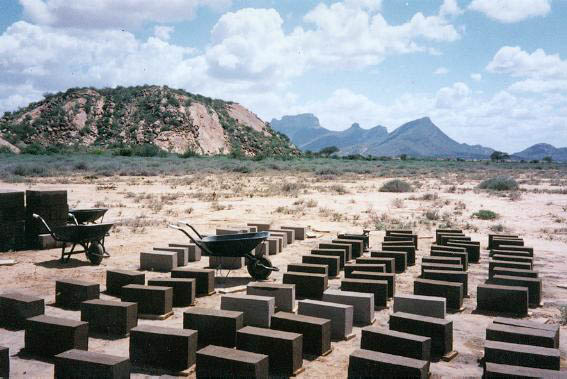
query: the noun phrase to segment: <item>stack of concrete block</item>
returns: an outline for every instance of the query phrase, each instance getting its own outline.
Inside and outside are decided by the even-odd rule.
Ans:
[[[331,320],[331,338],[337,340],[342,340],[349,339],[353,336],[352,332],[354,312],[354,307],[351,305],[322,301],[312,300],[300,300],[298,303],[298,314],[308,316],[327,319]]]
[[[369,325],[375,321],[374,312],[374,295],[370,293],[365,293],[350,291],[346,291],[331,289],[329,289],[324,292],[322,300],[326,302],[350,305],[353,307],[353,323],[360,326]]]
[[[259,282],[252,282],[247,285],[247,295],[252,295],[273,297],[275,302],[275,307],[274,312],[294,312],[295,308],[295,284],[282,284]]]
[[[362,256],[364,252],[364,242],[363,240],[353,239],[344,239],[336,238],[331,241],[332,243],[341,244],[347,244],[351,245],[351,258],[354,259],[358,258]]]
[[[402,251],[406,252],[407,256],[407,265],[411,266],[415,265],[416,250],[418,249],[418,235],[413,233],[411,230],[386,230],[386,234],[382,243],[382,251]]]
[[[408,261],[407,252],[403,251],[393,251],[375,250],[371,250],[371,257],[382,258],[393,258],[395,263],[395,273],[404,273],[408,265]]]
[[[177,254],[177,267],[181,267],[186,266],[188,262],[189,248],[185,247],[173,247],[169,246],[171,247],[155,247],[154,246],[153,251],[164,252],[173,252]]]
[[[283,230],[293,230],[295,233],[295,240],[305,240],[306,236],[306,227],[290,226],[281,226],[280,229]]]
[[[486,330],[485,353],[484,359],[485,363],[485,375],[489,377],[499,372],[508,376],[518,376],[527,377],[519,374],[523,372],[528,373],[530,377],[559,377],[561,355],[559,348],[559,326],[523,320],[500,318],[496,318],[493,323]]]
[[[137,326],[138,316],[138,307],[137,303],[112,301],[96,299],[83,302],[81,305],[81,320],[89,323],[89,333],[93,335],[112,336],[122,337],[128,335],[130,330]]]
[[[303,335],[303,355],[318,356],[329,354],[331,350],[331,319],[302,315],[298,315],[288,312],[279,312],[272,316],[271,327],[273,329],[296,333]]]
[[[202,253],[201,248],[196,245],[192,243],[181,244],[179,243],[171,243],[170,242],[169,247],[182,247],[187,249],[188,251],[188,262],[193,262],[200,261]]]
[[[178,253],[170,251],[153,251],[151,252],[144,252],[140,253],[140,269],[145,270],[152,271],[165,272],[169,272],[178,267]]]
[[[214,270],[210,269],[179,268],[176,268],[171,271],[171,278],[184,278],[195,279],[196,283],[195,292],[197,297],[202,296],[206,296],[211,295],[215,293],[215,281]]]
[[[296,295],[297,297],[314,299],[321,299],[323,293],[328,287],[328,275],[315,273],[295,272],[286,272],[283,276],[283,284],[291,284],[295,285]]]
[[[348,261],[346,252],[344,249],[332,248],[328,248],[324,249],[322,248],[318,248],[316,249],[312,249],[311,251],[311,255],[319,256],[323,256],[327,257],[331,256],[339,258],[339,270],[343,270],[346,262]]]
[[[480,242],[472,241],[471,237],[465,235],[462,230],[456,229],[436,229],[436,244],[431,247],[432,251],[438,247],[436,246],[441,246],[457,248],[464,248],[467,254],[468,263],[478,263],[480,259]]]
[[[322,265],[326,265],[329,278],[335,278],[339,276],[340,272],[340,257],[336,256],[328,255],[322,255],[312,254],[303,256],[302,257],[302,263]]]
[[[25,248],[25,200],[24,192],[20,191],[0,190],[0,237],[0,252],[13,251],[21,250]]]
[[[325,249],[342,250],[344,251],[344,261],[341,262],[341,267],[343,267],[345,263],[352,260],[353,259],[352,254],[352,245],[349,243],[335,243],[331,241],[323,241],[318,244],[318,248],[317,250]]]
[[[369,250],[369,234],[365,234],[365,233],[361,234],[341,233],[337,235],[338,240],[339,239],[349,239],[362,241],[363,245],[363,252],[365,252]]]
[[[43,223],[33,217],[33,214],[38,214],[44,219],[51,228],[65,225],[67,224],[69,208],[67,201],[67,191],[40,191],[28,190],[26,193],[26,223],[25,227],[26,243],[29,248],[51,248],[56,247],[56,245]]]
[[[152,286],[171,287],[173,290],[173,307],[184,307],[193,305],[194,303],[196,291],[196,279],[184,278],[156,278],[148,280],[148,285]]]
[[[529,307],[539,307],[542,302],[543,281],[538,272],[534,270],[534,255],[533,248],[524,245],[524,240],[516,235],[506,235],[490,234],[488,244],[490,250],[489,255],[488,274],[489,278],[485,283],[477,287],[477,307],[478,311],[505,313],[520,315],[526,315]]]

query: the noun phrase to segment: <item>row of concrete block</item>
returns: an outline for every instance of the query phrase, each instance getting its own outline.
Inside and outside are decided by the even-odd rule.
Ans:
[[[169,272],[175,268],[186,266],[190,262],[200,261],[202,252],[200,248],[194,244],[186,244],[172,243],[165,247],[154,247],[152,252],[140,252],[140,269],[143,270],[165,272]]]
[[[480,242],[472,241],[471,237],[465,235],[461,229],[436,229],[436,242],[431,247],[431,251],[448,251],[445,249],[441,249],[441,247],[452,248],[460,248],[466,251],[468,263],[478,263],[480,260]]]
[[[498,317],[486,330],[486,338],[484,352],[485,377],[554,377],[567,377],[565,373],[559,372],[561,356],[559,348],[560,329],[558,325],[540,323],[531,321],[502,318]]]

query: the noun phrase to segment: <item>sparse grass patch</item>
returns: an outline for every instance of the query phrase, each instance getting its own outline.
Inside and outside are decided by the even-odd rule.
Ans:
[[[481,182],[478,187],[481,189],[491,190],[498,191],[511,191],[516,190],[519,188],[518,184],[514,178],[502,176],[498,176],[493,178],[487,179]]]
[[[439,220],[440,218],[439,212],[436,210],[428,210],[424,212],[424,215],[427,220],[434,221]]]
[[[505,232],[507,229],[504,225],[500,224],[494,224],[489,227],[490,231],[495,232]]]
[[[561,319],[561,325],[567,325],[567,305],[563,305],[558,309],[560,309]]]
[[[497,213],[490,210],[480,210],[476,212],[472,214],[472,216],[482,220],[494,220],[498,218],[499,216]]]
[[[390,181],[389,181],[382,185],[379,190],[381,192],[390,192],[399,193],[408,192],[412,192],[412,188],[410,184],[405,181],[399,179],[395,179]]]
[[[393,200],[392,201],[392,206],[396,208],[403,208],[405,206],[404,201],[402,198],[397,198]]]
[[[312,199],[308,200],[305,204],[305,206],[308,208],[313,208],[317,207],[318,203],[316,200]]]

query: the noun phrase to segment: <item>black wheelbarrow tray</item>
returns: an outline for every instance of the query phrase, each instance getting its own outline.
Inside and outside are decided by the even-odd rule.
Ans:
[[[111,223],[68,225],[51,228],[40,215],[35,214],[32,216],[42,222],[48,231],[55,240],[63,243],[61,258],[61,262],[68,262],[72,255],[85,253],[87,258],[91,263],[96,265],[100,264],[103,258],[111,256],[106,251],[104,244],[104,238],[112,227]],[[77,244],[83,247],[83,251],[74,251]],[[72,244],[71,250],[66,252],[67,244]]]
[[[69,210],[69,214],[73,215],[75,219],[78,224],[88,224],[93,223],[102,218],[103,218],[108,209],[104,208],[90,208],[88,209],[73,209]]]
[[[170,227],[179,230],[185,234],[189,239],[210,256],[221,257],[245,257],[247,262],[247,268],[250,275],[257,280],[264,280],[268,278],[272,271],[279,271],[279,269],[273,266],[270,260],[264,257],[265,250],[255,251],[256,247],[270,236],[270,232],[245,233],[231,234],[202,237],[193,226],[184,222],[179,222],[178,224],[188,226],[199,238],[193,238],[188,231],[177,225],[170,225]]]

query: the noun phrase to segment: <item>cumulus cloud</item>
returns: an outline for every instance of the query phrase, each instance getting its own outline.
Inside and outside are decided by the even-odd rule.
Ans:
[[[536,93],[554,91],[561,91],[566,89],[567,77],[567,61],[561,59],[558,54],[548,54],[542,49],[537,49],[532,53],[527,52],[518,47],[504,46],[497,52],[487,66],[486,70],[493,73],[504,74],[524,79],[511,85],[509,90],[524,92],[532,92]]]
[[[481,81],[482,79],[482,74],[478,73],[472,73],[470,76],[472,80],[477,81]]]
[[[513,23],[525,20],[532,17],[545,16],[550,12],[551,8],[550,0],[474,0],[469,4],[469,9],[483,13],[490,18],[503,23]]]
[[[90,0],[19,0],[22,6],[26,20],[37,24],[61,27],[96,28],[106,28],[113,27],[118,28],[135,27],[149,21],[162,22],[177,22],[191,19],[195,16],[195,12],[198,7],[205,6],[219,10],[230,6],[231,0],[122,0],[118,1],[110,0],[100,0],[96,1]]]
[[[445,67],[438,67],[434,72],[435,75],[445,75],[450,71]]]
[[[459,6],[457,0],[444,0],[439,12],[440,16],[457,16],[463,13],[463,11]]]
[[[458,82],[449,87],[444,87],[439,90],[437,94],[436,101],[436,106],[439,108],[461,108],[465,106],[470,99],[470,89],[464,82]]]

